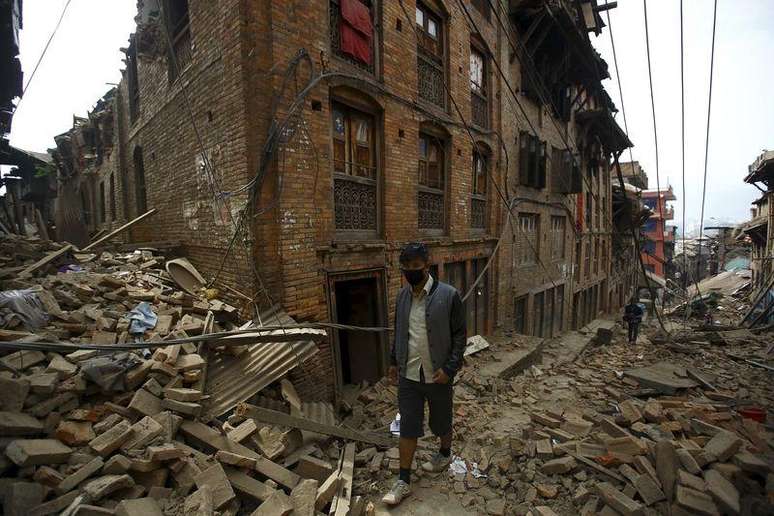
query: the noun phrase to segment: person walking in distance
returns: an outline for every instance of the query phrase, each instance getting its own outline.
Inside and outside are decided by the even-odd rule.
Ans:
[[[453,397],[453,378],[463,364],[463,355],[466,344],[466,317],[461,297],[455,288],[432,277],[429,273],[429,258],[426,246],[422,243],[410,243],[403,248],[399,260],[402,273],[408,284],[398,294],[396,302],[394,342],[391,349],[389,375],[391,382],[398,385],[398,406],[401,417],[399,448],[400,466],[399,477],[393,487],[382,499],[386,505],[396,505],[411,494],[411,468],[419,437],[423,436],[424,406],[426,400],[429,407],[429,427],[433,434],[440,438],[440,447],[430,460],[422,464],[423,471],[440,472],[447,468],[451,460]]]
[[[639,303],[639,299],[636,297],[632,297],[628,305],[625,306],[623,319],[628,325],[628,342],[631,344],[635,344],[637,340],[639,330],[639,326],[642,320],[644,313],[643,306]]]

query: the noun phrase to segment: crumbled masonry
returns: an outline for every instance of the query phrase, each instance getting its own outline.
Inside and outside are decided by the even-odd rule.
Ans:
[[[627,345],[625,332],[613,321],[597,320],[586,329],[550,340],[507,334],[477,339],[455,384],[454,464],[448,473],[433,476],[414,467],[414,496],[403,502],[410,514],[421,514],[429,500],[438,500],[443,514],[541,515],[760,514],[774,502],[773,435],[769,426],[743,415],[750,407],[772,410],[771,372],[755,364],[770,363],[770,333],[674,324],[669,341],[648,321],[637,345]],[[3,453],[0,460],[3,514],[238,515],[386,514],[379,500],[398,472],[397,440],[387,432],[397,412],[397,388],[382,379],[374,385],[349,386],[342,391],[338,413],[329,403],[304,401],[287,378],[276,381],[217,420],[202,415],[212,400],[205,387],[207,364],[217,357],[243,354],[245,346],[211,348],[190,342],[147,350],[104,352],[86,349],[58,353],[52,349],[0,350],[0,434]],[[0,312],[1,342],[131,343],[129,312],[141,302],[147,302],[158,320],[141,335],[148,342],[231,329],[242,324],[237,309],[225,302],[182,292],[163,271],[164,256],[153,251],[83,253],[70,249],[23,277],[13,274],[57,250],[58,244],[13,236],[0,239],[2,249],[18,249],[0,269],[1,289],[34,289],[46,325],[34,329],[9,310]],[[437,443],[430,435],[420,440],[417,464],[434,453]]]

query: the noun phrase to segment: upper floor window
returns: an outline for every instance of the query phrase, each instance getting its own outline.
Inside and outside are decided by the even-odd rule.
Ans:
[[[486,193],[488,169],[489,164],[487,155],[478,149],[474,149],[472,172],[473,185],[471,203],[471,227],[475,229],[485,229],[487,220],[486,211]]]
[[[371,115],[338,103],[333,105],[332,114],[335,226],[338,231],[360,231],[374,235],[378,228],[378,197],[375,117]]]
[[[375,41],[374,0],[330,0],[329,9],[330,17],[329,24],[332,52],[363,69],[373,73],[375,68]]]
[[[171,50],[169,51],[168,68],[169,81],[173,81],[191,62],[191,38],[188,0],[164,0],[164,9],[166,29],[171,43]]]
[[[473,123],[478,126],[484,128],[489,128],[489,109],[487,79],[487,70],[485,55],[474,48],[471,48],[470,61],[471,110]]]
[[[446,108],[446,98],[444,85],[445,79],[445,48],[443,24],[441,18],[422,3],[417,3],[416,10],[416,23],[419,40],[417,44],[418,74],[418,89],[419,97],[442,108]]]
[[[419,142],[418,187],[418,225],[419,229],[443,231],[445,218],[445,164],[444,149],[441,141],[434,137],[420,132]]]
[[[541,189],[546,186],[546,142],[541,142],[538,137],[534,136],[527,132],[521,131],[519,139],[520,144],[519,151],[519,166],[520,170],[519,175],[521,185]]]
[[[566,218],[563,216],[552,216],[551,219],[552,259],[563,259],[565,256],[566,234]]]
[[[519,230],[520,242],[519,265],[532,265],[536,263],[539,257],[539,215],[532,213],[519,213]]]

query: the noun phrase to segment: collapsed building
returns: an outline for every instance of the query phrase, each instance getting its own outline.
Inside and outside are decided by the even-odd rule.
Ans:
[[[432,1],[403,4],[333,0],[299,8],[276,1],[261,9],[234,1],[215,3],[178,0],[169,2],[138,1],[137,30],[129,39],[122,81],[68,132],[56,138],[60,183],[57,229],[61,239],[80,243],[87,236],[117,228],[152,209],[156,212],[121,235],[130,243],[180,248],[203,274],[252,301],[254,313],[278,304],[299,321],[326,321],[370,327],[389,326],[401,279],[396,267],[399,251],[404,242],[421,239],[431,247],[432,274],[465,293],[470,336],[502,330],[548,337],[586,324],[601,312],[616,310],[636,285],[637,263],[630,259],[633,241],[613,241],[611,159],[631,144],[614,119],[615,107],[601,85],[608,67],[590,44],[588,33],[600,33],[603,25],[596,2],[511,2],[494,13],[486,1],[467,6]],[[344,385],[379,379],[386,370],[389,343],[385,335],[340,330],[321,349],[309,371],[310,391],[329,399]]]

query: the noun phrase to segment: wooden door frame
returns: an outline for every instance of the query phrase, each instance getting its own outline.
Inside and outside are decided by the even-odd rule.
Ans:
[[[338,322],[336,298],[336,283],[370,278],[375,280],[377,299],[377,326],[388,326],[386,275],[386,267],[378,267],[368,269],[333,271],[326,271],[326,284],[329,320],[333,322]],[[331,347],[334,365],[335,383],[334,395],[337,403],[343,384],[341,365],[342,358],[338,330],[332,329]],[[389,360],[388,337],[385,333],[379,333],[379,340],[380,353],[379,358],[379,369],[382,374],[386,374]]]

